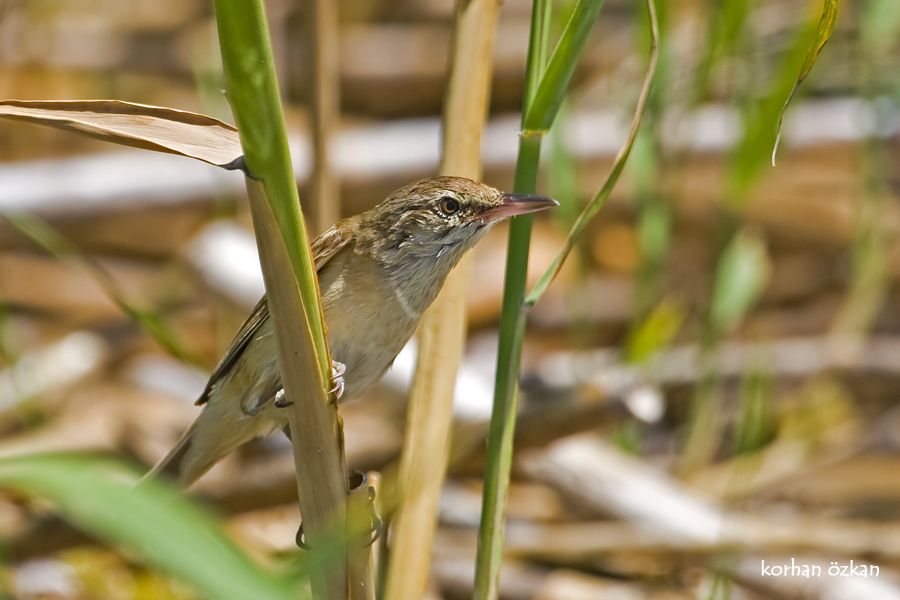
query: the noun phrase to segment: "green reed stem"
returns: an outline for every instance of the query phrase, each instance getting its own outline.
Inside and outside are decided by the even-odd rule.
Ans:
[[[340,545],[334,559],[324,568],[311,573],[311,587],[315,600],[345,600],[351,591],[370,588],[365,576],[348,583],[348,547],[347,480],[341,423],[334,404],[328,401],[324,385],[329,381],[331,362],[326,341],[316,273],[304,226],[289,150],[262,0],[214,1],[227,91],[238,127],[247,175],[247,187],[266,288],[270,313],[274,325],[284,388],[294,405],[286,411],[292,436],[298,496],[303,516],[303,530],[309,557],[315,560],[331,555],[328,546]]]
[[[497,597],[503,545],[504,511],[508,491],[517,405],[518,381],[526,318],[524,299],[532,217],[523,216],[513,218],[510,227],[493,408],[489,432],[482,513],[479,535],[474,597],[480,599],[492,599]],[[515,175],[514,191],[518,193],[533,193],[536,188],[542,138],[551,125],[574,71],[575,65],[602,4],[602,0],[580,0],[548,61],[547,56],[551,18],[551,7],[548,0],[534,0],[524,98],[522,128]]]
[[[330,365],[325,362],[327,356],[322,313],[318,303],[317,279],[311,256],[291,161],[263,3],[259,0],[237,2],[215,0],[215,9],[228,96],[239,132],[247,169],[252,178],[262,181],[281,234],[284,239],[298,285],[324,378],[329,373]]]

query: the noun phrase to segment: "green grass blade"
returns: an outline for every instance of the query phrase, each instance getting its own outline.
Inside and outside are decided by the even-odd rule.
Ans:
[[[775,140],[772,148],[771,163],[775,166],[775,158],[781,135],[783,118],[787,108],[799,87],[809,74],[816,62],[823,48],[830,38],[835,26],[838,7],[838,0],[824,0],[823,11],[816,29],[815,38],[805,56],[795,83],[790,91],[778,116]]]
[[[522,129],[526,132],[546,132],[550,127],[562,102],[580,56],[603,4],[603,0],[579,0],[573,11],[565,28],[541,76],[533,97],[527,105]]]
[[[658,55],[658,25],[654,1],[648,0],[647,5],[651,32],[649,64],[625,142],[618,152],[610,172],[603,184],[587,204],[571,229],[562,248],[551,264],[525,298],[526,305],[533,305],[543,294],[557,275],[576,242],[593,217],[598,213],[614,188],[630,154],[645,111],[655,75]]]
[[[634,203],[637,211],[635,228],[639,257],[639,261],[634,274],[635,296],[633,317],[629,329],[632,333],[642,326],[643,321],[662,297],[663,275],[670,242],[672,225],[671,208],[663,188],[666,166],[674,157],[671,150],[662,147],[662,118],[665,111],[667,99],[676,95],[672,78],[673,50],[668,34],[671,24],[669,4],[664,0],[655,0],[659,32],[659,55],[654,84],[643,119],[643,124],[635,140],[624,174],[632,186]],[[635,11],[636,45],[641,52],[649,44],[650,28],[645,26],[648,18],[645,5]]]
[[[774,146],[780,130],[779,115],[783,112],[786,101],[796,88],[796,75],[800,69],[814,32],[810,24],[805,24],[798,29],[791,47],[785,52],[780,65],[774,72],[774,77],[766,91],[747,105],[742,114],[742,134],[729,159],[728,188],[726,192],[727,201],[732,205],[739,206],[747,197],[747,192],[758,179],[764,167],[768,164],[771,150]]]
[[[0,487],[52,501],[66,520],[107,542],[125,547],[148,563],[196,587],[213,598],[225,600],[243,600],[254,598],[296,600],[301,592],[284,577],[264,571],[231,541],[214,519],[174,491],[155,481],[149,481],[135,488],[133,474],[110,461],[82,456],[49,454],[0,459]]]

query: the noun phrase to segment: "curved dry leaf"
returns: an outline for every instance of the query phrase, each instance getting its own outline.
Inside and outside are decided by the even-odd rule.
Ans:
[[[139,148],[175,154],[193,158],[227,169],[240,168],[243,154],[237,130],[234,126],[205,115],[169,108],[112,100],[32,101],[8,100],[0,102],[0,117],[77,131],[106,141]]]

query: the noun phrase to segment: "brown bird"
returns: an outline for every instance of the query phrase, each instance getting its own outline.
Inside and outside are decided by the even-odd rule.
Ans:
[[[554,200],[539,196],[508,194],[472,180],[455,177],[439,177],[417,181],[393,192],[380,204],[367,212],[341,221],[312,242],[312,249],[319,281],[330,349],[336,361],[336,394],[348,400],[360,396],[382,377],[414,332],[425,309],[432,303],[451,269],[494,223],[505,218],[533,212],[557,205]],[[284,428],[287,420],[278,364],[276,346],[265,295],[241,328],[212,375],[196,404],[204,406],[201,413],[170,453],[151,470],[150,475],[163,472],[187,487],[229,452],[252,439]]]

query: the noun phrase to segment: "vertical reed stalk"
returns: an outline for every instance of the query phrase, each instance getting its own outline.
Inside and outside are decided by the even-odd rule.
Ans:
[[[338,57],[338,3],[331,0],[314,0],[310,3],[311,15],[309,22],[312,30],[310,54],[312,58],[312,124],[313,164],[311,188],[315,204],[316,231],[320,233],[326,230],[340,218],[339,186],[329,158],[331,137],[339,118],[340,99]]]
[[[434,304],[426,311],[419,329],[419,357],[408,410],[407,425],[399,476],[399,509],[392,528],[392,550],[384,597],[401,600],[417,600],[426,594],[431,554],[423,549],[431,548],[436,524],[438,499],[445,474],[449,451],[454,385],[465,342],[465,291],[470,272],[471,256],[466,256],[450,275]],[[479,179],[481,174],[480,145],[489,99],[494,37],[499,0],[466,0],[457,2],[457,6],[448,89],[444,111],[441,174]]]

